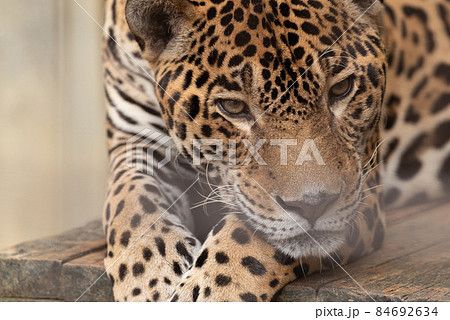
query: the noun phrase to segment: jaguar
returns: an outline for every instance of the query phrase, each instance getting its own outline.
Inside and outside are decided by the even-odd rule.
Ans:
[[[117,301],[271,301],[286,284],[322,269],[345,265],[380,248],[385,237],[385,210],[449,197],[450,186],[450,2],[445,0],[158,0],[105,0],[104,72],[107,113],[106,129],[110,163],[108,186],[103,218],[107,244],[105,265]]]

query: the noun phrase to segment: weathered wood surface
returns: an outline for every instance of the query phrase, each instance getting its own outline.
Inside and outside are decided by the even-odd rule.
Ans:
[[[278,301],[371,301],[371,297],[378,301],[450,301],[450,204],[434,205],[393,212],[388,215],[388,232],[385,244],[381,250],[350,265],[344,267],[348,274],[362,286],[364,291],[342,270],[337,265],[334,271],[323,272],[298,281],[286,287],[278,297]],[[103,258],[105,254],[105,243],[100,221],[95,221],[84,227],[72,230],[62,235],[25,243],[0,251],[0,301],[74,301],[86,291],[80,301],[112,301],[112,291],[109,281],[104,274]]]
[[[94,221],[82,228],[78,228],[61,235],[24,243],[0,252],[0,299],[7,300],[15,299],[36,300],[51,300],[74,301],[104,272],[103,259],[106,246],[100,221]],[[112,301],[112,292],[109,281],[106,277],[101,277],[97,283],[84,295],[82,301]]]

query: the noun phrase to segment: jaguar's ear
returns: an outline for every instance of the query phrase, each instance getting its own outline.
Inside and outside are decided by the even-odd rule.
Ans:
[[[382,21],[382,15],[384,7],[383,6],[384,0],[351,0],[355,3],[360,7],[360,12],[371,19],[375,25],[376,28],[381,29]]]
[[[125,15],[126,13],[126,19],[131,31],[135,36],[143,52],[143,56],[152,63],[156,62],[163,52],[175,55],[180,53],[176,51],[183,50],[183,35],[187,35],[189,28],[189,22],[195,17],[195,12],[191,3],[186,0],[128,0],[126,6]]]
[[[384,0],[351,0],[354,2],[359,6],[362,11],[362,13],[369,15],[367,16],[375,17],[380,15],[383,9],[383,6]]]
[[[385,0],[353,0],[354,2],[360,6],[363,11],[367,11],[368,14],[376,12],[375,13],[380,11],[383,5],[384,1]]]

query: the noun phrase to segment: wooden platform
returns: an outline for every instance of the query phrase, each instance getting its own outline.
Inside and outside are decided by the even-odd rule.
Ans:
[[[386,241],[382,249],[368,257],[344,268],[376,301],[450,301],[450,204],[436,205],[394,212],[388,215],[388,233]],[[74,301],[104,273],[103,258],[105,254],[105,243],[100,221],[94,221],[82,228],[75,229],[61,235],[25,243],[0,251],[0,301]],[[296,282],[286,287],[277,298],[281,301],[371,301],[370,297],[343,271],[338,269],[318,274]],[[112,290],[108,278],[104,275],[87,291],[80,301],[113,301]]]

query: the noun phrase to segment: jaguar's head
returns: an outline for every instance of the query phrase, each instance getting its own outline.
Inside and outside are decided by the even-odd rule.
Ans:
[[[296,256],[322,253],[315,241],[331,252],[341,244],[361,199],[366,163],[371,157],[377,134],[385,85],[386,61],[378,17],[381,5],[368,0],[196,0],[128,0],[126,13],[127,21],[143,52],[143,57],[149,61],[155,72],[155,78],[158,83],[157,94],[169,131],[179,149],[187,158],[200,163],[200,169],[220,178],[222,195],[254,230],[285,252]],[[223,158],[217,158],[223,146]]]

